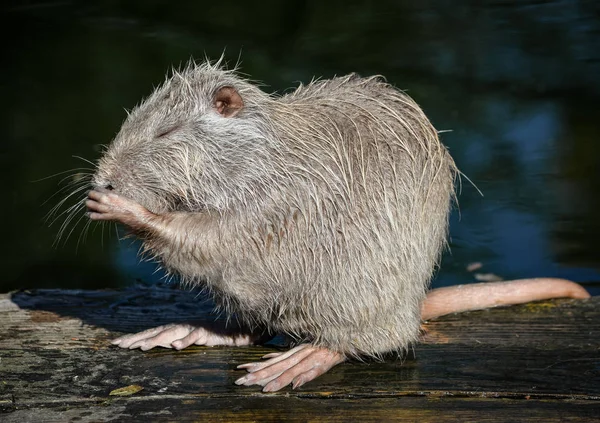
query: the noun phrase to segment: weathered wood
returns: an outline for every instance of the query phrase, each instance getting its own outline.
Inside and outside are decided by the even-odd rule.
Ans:
[[[257,396],[210,398],[199,396],[185,398],[164,395],[159,397],[148,397],[116,400],[104,402],[37,404],[44,409],[22,409],[0,417],[5,423],[17,423],[51,421],[74,421],[83,422],[98,421],[133,422],[186,421],[209,422],[390,422],[398,421],[409,422],[538,422],[542,423],[563,422],[597,422],[600,411],[600,404],[587,401],[573,401],[563,402],[540,400],[513,400],[509,399],[429,397],[409,397],[391,398],[379,397],[362,399],[346,398],[308,398],[293,396]]]
[[[200,300],[192,293],[166,287],[137,287],[124,291],[80,291],[44,290],[0,295],[0,411],[0,421],[97,421],[101,420],[166,421],[206,420],[211,421],[305,421],[318,420],[341,421],[445,421],[450,420],[469,421],[590,421],[600,415],[600,297],[583,301],[559,300],[448,316],[426,324],[423,342],[404,360],[389,356],[384,363],[344,363],[318,379],[295,391],[287,389],[275,394],[262,394],[258,387],[238,387],[232,382],[244,373],[234,368],[238,364],[256,360],[274,347],[194,347],[179,352],[163,349],[146,352],[123,350],[109,346],[108,339],[120,332],[136,331],[168,322],[213,319],[210,302]],[[130,385],[139,385],[144,389],[128,397],[109,396],[110,391]]]

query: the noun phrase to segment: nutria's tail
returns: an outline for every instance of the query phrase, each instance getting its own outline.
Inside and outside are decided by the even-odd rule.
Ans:
[[[524,279],[502,282],[495,282],[460,285],[435,289],[429,292],[422,305],[421,311],[422,321],[448,314],[463,311],[482,309],[496,306],[518,304],[539,300],[554,298],[565,297],[580,299],[589,298],[590,294],[579,284],[564,279],[550,278],[535,278],[531,279]]]

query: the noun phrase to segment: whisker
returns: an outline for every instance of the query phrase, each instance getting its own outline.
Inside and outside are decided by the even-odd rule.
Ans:
[[[73,184],[78,183],[82,181],[89,182],[91,182],[93,176],[92,172],[88,173],[84,173],[80,172],[79,173],[75,173],[72,175],[65,177],[59,181],[59,184],[63,184],[66,179],[67,181],[70,177],[71,178],[71,182],[67,182],[67,186]],[[75,176],[79,176],[79,178],[75,179]]]
[[[80,190],[82,186],[83,187],[89,187],[91,188],[88,182],[89,181],[80,180],[82,181],[75,181],[71,183],[70,183],[66,186],[61,188],[42,203],[42,205],[44,205],[50,201],[52,199],[58,195],[63,193],[68,190],[73,190],[71,189]],[[63,204],[64,202],[68,197],[60,201],[59,204]],[[52,208],[54,209],[56,206]]]
[[[80,215],[80,216],[75,222],[72,226],[65,239],[65,243],[68,240],[74,231],[75,229],[81,221],[82,219],[87,217],[85,213],[83,214]],[[76,216],[74,212],[72,216]],[[76,246],[76,250],[77,252],[77,248]]]
[[[46,214],[45,221],[47,222],[51,219],[49,226],[51,226],[62,216],[66,213],[68,213],[76,206],[80,206],[84,207],[84,201],[79,201],[65,210],[59,214],[57,214],[60,209],[68,200],[74,196],[79,194],[87,190],[89,188],[86,186],[81,186],[73,191],[63,199]]]
[[[85,243],[85,239],[87,235],[87,233],[92,222],[92,220],[88,219],[81,231],[78,238],[76,246],[76,254],[78,251],[80,243]]]
[[[103,251],[104,249],[104,236],[106,224],[102,224],[101,227],[101,247]]]
[[[57,222],[59,218],[66,214],[70,214],[72,210],[78,206],[77,204],[74,204],[64,210],[59,214],[58,213],[59,208],[63,206],[66,200],[63,200],[52,209],[50,213],[46,216],[45,221],[48,225],[48,226],[52,226],[53,225]]]
[[[63,239],[64,234],[69,225],[76,216],[77,214],[84,206],[83,204],[76,204],[72,206],[68,209],[67,218],[63,221],[58,231],[56,241],[55,239],[54,247],[58,246]],[[67,237],[64,242],[69,238]]]
[[[31,183],[35,183],[54,178],[58,176],[63,175],[67,173],[71,173],[76,174],[79,172],[83,171],[90,172],[91,175],[95,170],[96,169],[89,168],[85,168],[81,167],[83,168],[76,168],[63,171],[38,179],[30,181]]]
[[[94,170],[98,168],[98,164],[91,161],[80,156],[74,155],[71,157],[79,159],[91,165],[92,165]]]
[[[92,222],[90,219],[86,221],[87,215],[85,212],[85,195],[87,191],[91,189],[91,182],[94,174],[98,168],[97,164],[80,156],[71,156],[82,161],[91,166],[83,166],[59,172],[31,182],[39,182],[54,178],[62,177],[58,182],[58,187],[54,193],[41,204],[44,205],[58,197],[63,197],[44,215],[44,221],[50,226],[54,225],[61,221],[53,244],[54,248],[65,244],[70,238],[77,228],[81,228],[76,245],[76,251],[78,251],[80,246],[84,244],[90,230]]]

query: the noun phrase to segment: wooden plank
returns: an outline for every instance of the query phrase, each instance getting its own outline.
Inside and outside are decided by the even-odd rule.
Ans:
[[[472,352],[429,348],[425,350],[417,349],[417,359],[389,360],[384,363],[346,363],[297,391],[283,390],[290,395],[296,395],[300,392],[321,395],[385,396],[420,395],[429,392],[449,392],[470,396],[486,395],[519,398],[547,396],[563,399],[568,398],[595,399],[600,397],[599,357],[591,354],[559,359],[555,354],[536,350],[480,349]],[[0,354],[3,369],[1,394],[8,389],[17,399],[63,397],[70,400],[81,395],[105,396],[114,389],[133,384],[144,386],[146,394],[172,393],[191,394],[206,392],[222,395],[259,392],[257,387],[241,388],[232,383],[244,373],[234,368],[237,364],[257,360],[268,349],[258,348],[196,347],[179,352],[164,350],[144,352],[103,348],[63,350],[57,349],[3,350]]]
[[[102,402],[83,401],[75,403],[63,402],[38,404],[44,409],[21,409],[0,416],[0,420],[5,423],[16,423],[57,421],[64,422],[71,421],[86,422],[95,421],[160,422],[334,422],[465,422],[591,422],[598,421],[600,406],[599,402],[583,401],[561,401],[439,397],[359,398],[311,398],[270,395],[240,397],[210,398],[205,397],[185,398],[165,395],[133,399],[119,399]]]
[[[108,339],[118,332],[135,331],[173,321],[210,319],[210,303],[197,299],[195,294],[166,287],[136,287],[125,291],[77,291],[43,290],[0,295],[0,408],[9,414],[0,415],[0,421],[34,421],[41,408],[49,420],[65,421],[74,418],[97,420],[122,415],[129,419],[158,418],[184,420],[188,418],[229,421],[281,421],[308,421],[312,418],[348,421],[358,417],[370,420],[443,421],[449,419],[485,421],[504,416],[501,421],[557,421],[563,417],[582,422],[599,415],[600,397],[600,298],[595,297],[585,301],[561,300],[454,315],[426,323],[423,342],[407,358],[388,357],[384,363],[344,363],[317,380],[295,391],[287,389],[275,394],[262,394],[258,387],[244,388],[232,384],[243,372],[235,369],[236,364],[258,360],[273,347],[194,347],[179,352],[163,349],[146,352],[123,350],[108,345]],[[131,397],[114,399],[108,395],[112,390],[134,384],[145,388]]]

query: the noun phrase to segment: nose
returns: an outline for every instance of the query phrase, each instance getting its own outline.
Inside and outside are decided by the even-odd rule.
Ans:
[[[95,177],[92,184],[94,188],[99,189],[103,189],[111,191],[114,190],[114,184],[110,181],[106,180],[103,178]]]

